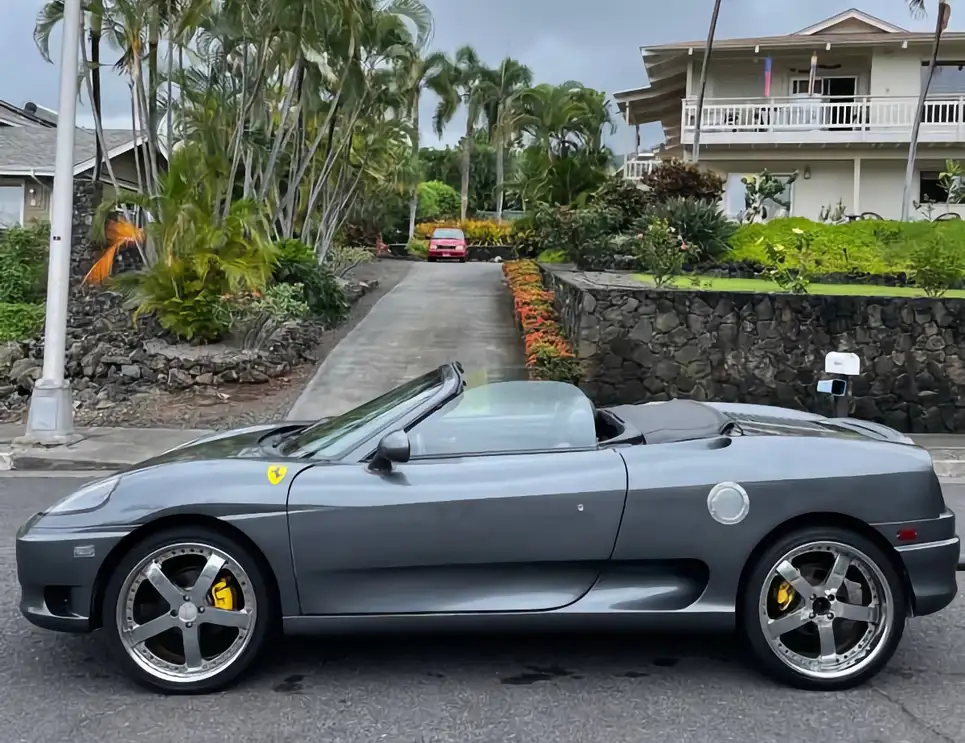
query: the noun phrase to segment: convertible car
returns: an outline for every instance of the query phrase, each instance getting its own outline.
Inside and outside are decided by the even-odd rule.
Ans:
[[[23,525],[15,541],[23,615],[37,626],[69,633],[103,629],[119,662],[135,680],[163,693],[200,693],[225,687],[265,652],[274,634],[385,631],[623,629],[638,631],[738,632],[762,668],[786,684],[832,691],[861,684],[882,669],[897,649],[907,618],[939,612],[954,599],[960,544],[929,455],[900,433],[881,425],[763,406],[675,401],[596,408],[576,386],[546,381],[474,381],[457,362],[429,372],[343,415],[306,424],[289,422],[211,434],[78,490]]]

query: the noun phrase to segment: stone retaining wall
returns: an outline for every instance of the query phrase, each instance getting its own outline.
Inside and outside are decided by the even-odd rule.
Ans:
[[[677,397],[770,404],[830,414],[830,398],[815,391],[816,381],[823,377],[824,356],[830,351],[853,351],[862,358],[862,375],[854,380],[852,410],[856,418],[878,421],[905,432],[965,432],[965,300],[870,297],[797,296],[691,290],[661,290],[638,283],[626,274],[571,272],[543,266],[544,278],[555,297],[563,329],[572,342],[584,369],[583,389],[599,404],[626,403]]]

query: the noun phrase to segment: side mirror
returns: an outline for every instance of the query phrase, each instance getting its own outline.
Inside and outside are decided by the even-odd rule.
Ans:
[[[408,435],[402,430],[396,430],[385,435],[379,442],[376,454],[369,467],[374,470],[386,470],[391,469],[391,463],[404,463],[409,461],[411,450]]]
[[[847,381],[840,379],[829,379],[825,380],[820,380],[817,385],[817,391],[821,393],[829,394],[836,397],[841,397],[846,395],[847,391]]]

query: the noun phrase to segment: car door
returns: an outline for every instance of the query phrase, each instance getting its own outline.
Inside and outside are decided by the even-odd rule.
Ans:
[[[379,474],[363,464],[317,465],[297,475],[291,486],[289,500],[290,536],[302,612],[309,615],[348,614],[533,611],[554,609],[575,602],[590,589],[613,550],[627,492],[626,466],[616,450],[592,450],[421,457]]]

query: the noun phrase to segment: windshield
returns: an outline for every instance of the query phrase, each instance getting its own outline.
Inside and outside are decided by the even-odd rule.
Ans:
[[[360,442],[367,436],[392,420],[403,415],[429,399],[439,391],[443,384],[443,373],[437,369],[402,385],[341,415],[313,424],[282,444],[281,451],[286,456],[301,451],[319,458],[330,457]]]
[[[438,228],[434,231],[432,237],[435,239],[464,239],[464,233],[459,229]]]

